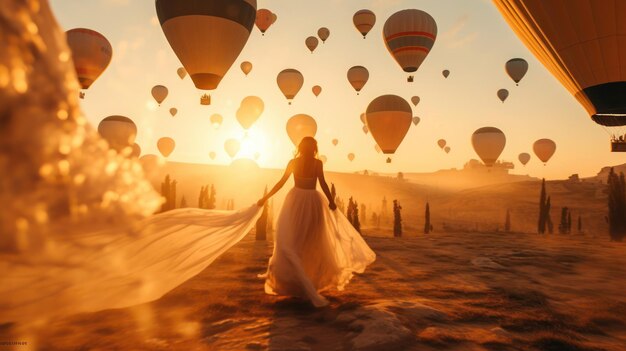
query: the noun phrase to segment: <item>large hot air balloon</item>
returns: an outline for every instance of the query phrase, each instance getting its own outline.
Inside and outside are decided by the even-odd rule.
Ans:
[[[500,156],[506,144],[506,138],[504,133],[500,129],[493,127],[483,127],[474,132],[471,138],[472,144],[475,151],[483,162],[488,167],[492,167]]]
[[[210,116],[210,121],[214,128],[216,129],[220,127],[223,121],[223,117],[219,114],[214,114]]]
[[[111,148],[119,152],[120,152],[124,149],[133,145],[137,132],[137,128],[134,122],[129,118],[122,116],[115,115],[113,116],[108,116],[101,121],[98,126],[98,131],[102,137],[106,140]]]
[[[319,37],[322,41],[324,44],[330,35],[330,32],[328,28],[324,27],[321,28],[317,30],[319,31],[317,32]]]
[[[420,97],[418,96],[415,96],[411,97],[411,101],[415,107],[416,106],[418,105],[420,101]]]
[[[366,115],[367,125],[376,142],[385,154],[393,154],[401,143],[409,129],[412,121],[412,111],[408,102],[404,99],[395,95],[382,95],[371,101],[367,108]],[[392,162],[389,158],[386,162]]]
[[[366,36],[375,24],[376,18],[375,14],[371,11],[366,9],[363,9],[356,12],[353,16],[353,21],[354,25],[358,31],[362,34],[365,40]]]
[[[435,20],[427,13],[423,11],[415,9],[408,9],[397,12],[388,18],[384,25],[383,34],[384,40],[388,50],[400,66],[406,72],[416,72],[430,51],[434,44],[437,34],[437,26]],[[408,81],[412,81],[411,76]]]
[[[168,95],[168,88],[162,85],[157,85],[152,88],[151,93],[156,102],[160,105],[166,98]]]
[[[318,45],[319,41],[317,38],[318,37],[310,36],[305,39],[305,44],[312,54]]]
[[[442,73],[443,77],[444,75],[444,78],[448,78],[449,74],[450,76],[450,71],[446,69],[447,70],[443,70]]]
[[[509,91],[506,89],[500,89],[497,91],[497,95],[499,99],[500,99],[502,103],[504,103],[506,99],[507,99],[509,95]]]
[[[520,153],[518,156],[518,160],[519,160],[521,164],[525,166],[529,161],[531,157],[531,155],[527,153]]]
[[[438,146],[442,149],[446,146],[447,143],[445,139],[439,139],[437,142]]]
[[[256,13],[256,18],[255,23],[258,28],[261,32],[263,36],[264,34],[274,22],[275,20],[273,14],[270,10],[266,9],[259,9]]]
[[[235,156],[236,156],[240,149],[240,144],[239,140],[232,138],[225,141],[224,148],[227,153],[233,160]]]
[[[361,90],[367,82],[369,78],[369,72],[365,67],[361,66],[353,66],[348,70],[347,75],[348,80],[353,87],[356,91],[358,95]]]
[[[318,97],[319,95],[322,91],[322,90],[321,86],[317,85],[316,85],[312,87],[312,91],[315,96]]]
[[[420,117],[416,116],[415,115],[412,119],[413,124],[416,126],[420,123]]]
[[[353,153],[349,153],[347,156],[348,159],[351,163],[355,158],[355,154]]]
[[[285,97],[289,100],[289,105],[291,102],[297,94],[303,85],[304,81],[303,75],[298,71],[294,69],[285,69],[278,74],[277,79],[277,83],[281,91]]]
[[[170,111],[171,116],[174,117],[177,113],[178,112],[177,108],[170,108],[169,113]]]
[[[626,55],[623,50],[626,37],[626,1],[571,0],[567,1],[515,0],[493,0],[502,15],[518,36],[545,67],[562,83],[587,111],[593,120],[600,125],[612,127],[626,125]]]
[[[112,47],[108,40],[101,34],[95,31],[84,28],[75,28],[66,32],[67,43],[72,53],[72,57],[78,80],[82,89],[88,89],[93,83],[104,71],[108,66],[112,57]]]
[[[180,79],[184,79],[186,77],[187,73],[184,67],[181,67],[177,69],[177,73],[180,78]]]
[[[339,141],[338,139],[333,139],[332,142],[333,145],[336,146],[338,145]]]
[[[545,165],[550,159],[556,151],[556,143],[549,139],[540,139],[535,141],[533,145],[533,150],[535,154]]]
[[[521,58],[513,58],[506,62],[505,69],[510,78],[518,85],[518,84],[528,71],[528,65],[527,61]]]
[[[264,111],[264,104],[263,100],[258,97],[254,96],[248,96],[243,99],[239,108],[236,113],[236,117],[241,126],[246,130],[250,128],[256,121]]]
[[[164,138],[160,138],[157,142],[157,145],[158,149],[163,156],[167,158],[172,152],[175,148],[175,142],[172,138],[166,137],[162,137]]]
[[[248,62],[250,61],[245,61],[240,64],[240,67],[243,73],[247,76],[251,71],[253,67],[252,63]]]
[[[291,117],[287,122],[286,127],[287,133],[292,142],[297,147],[302,139],[303,138],[308,136],[315,137],[317,130],[317,124],[314,118],[308,115],[304,114],[298,114]]]
[[[217,88],[221,80],[237,58],[245,45],[248,39],[256,18],[256,0],[220,0],[198,1],[162,0],[156,0],[156,12],[165,35],[170,45],[198,89],[207,90],[213,90]]]

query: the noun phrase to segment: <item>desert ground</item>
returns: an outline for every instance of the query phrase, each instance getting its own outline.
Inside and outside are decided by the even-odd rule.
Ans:
[[[325,292],[331,301],[329,308],[316,309],[304,300],[264,295],[262,281],[255,276],[263,271],[272,250],[272,241],[255,241],[252,233],[198,275],[156,301],[130,308],[75,315],[51,321],[36,330],[25,331],[17,325],[2,325],[0,339],[29,340],[29,346],[15,346],[14,351],[37,347],[41,350],[112,350],[116,349],[155,350],[550,350],[623,350],[626,343],[626,245],[575,235],[540,236],[536,234],[502,233],[438,233],[394,239],[386,230],[366,229],[363,235],[377,254],[377,259],[364,274],[356,276],[346,290]]]

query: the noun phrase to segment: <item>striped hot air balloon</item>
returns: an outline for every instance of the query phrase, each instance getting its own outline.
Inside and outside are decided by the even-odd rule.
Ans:
[[[125,148],[133,145],[137,134],[137,128],[134,122],[130,118],[123,116],[116,115],[112,116],[108,116],[101,121],[98,126],[98,132],[108,143],[111,148],[119,152],[120,152]]]
[[[204,90],[213,90],[217,88],[222,79],[239,55],[248,40],[256,19],[256,0],[219,0],[197,1],[163,0],[156,0],[156,11],[163,31],[170,45],[197,88]]]
[[[348,80],[357,93],[357,96],[367,82],[369,78],[369,72],[366,67],[360,66],[353,66],[348,70],[347,75]]]
[[[101,34],[93,30],[82,28],[75,28],[66,32],[67,43],[70,48],[72,53],[72,57],[78,80],[82,89],[88,89],[94,82],[104,71],[108,66],[112,58],[112,47],[109,41]]]
[[[487,167],[492,167],[500,156],[506,144],[506,136],[500,129],[493,127],[484,127],[475,131],[472,136],[471,139],[472,144],[475,151],[480,158]]]
[[[384,26],[383,32],[384,40],[388,50],[393,57],[404,71],[409,73],[417,71],[432,48],[436,39],[437,33],[437,26],[435,20],[427,13],[423,11],[415,9],[408,9],[397,12],[388,18]],[[413,80],[409,77],[409,81]]]
[[[356,12],[353,16],[353,23],[357,30],[362,34],[365,40],[366,36],[376,23],[376,18],[375,14],[371,11],[366,9],[363,9]]]

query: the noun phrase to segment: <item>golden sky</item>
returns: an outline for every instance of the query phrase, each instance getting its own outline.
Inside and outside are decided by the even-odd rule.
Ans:
[[[349,172],[367,168],[383,172],[430,172],[440,169],[461,168],[468,159],[477,158],[469,140],[474,130],[486,126],[498,127],[507,135],[507,144],[500,159],[515,162],[513,173],[552,178],[563,178],[573,173],[591,177],[603,166],[626,163],[624,154],[609,153],[608,132],[593,122],[575,100],[530,53],[511,31],[491,2],[483,0],[379,0],[259,1],[258,8],[268,8],[278,15],[278,20],[263,37],[255,27],[245,48],[212,96],[212,106],[200,106],[200,94],[188,77],[181,81],[176,72],[180,64],[160,29],[153,0],[50,0],[61,27],[67,30],[78,26],[93,29],[106,36],[113,46],[113,59],[109,67],[88,91],[82,107],[93,125],[109,115],[124,115],[134,120],[138,127],[137,141],[144,153],[158,154],[156,141],[167,135],[176,140],[177,145],[169,160],[186,162],[226,164],[231,162],[223,147],[225,140],[232,138],[244,139],[244,133],[234,116],[243,97],[255,95],[263,99],[266,109],[250,132],[238,157],[252,158],[255,152],[260,152],[259,166],[275,168],[283,167],[293,154],[293,147],[285,131],[285,123],[293,114],[306,113],[317,119],[320,153],[328,158],[326,169]],[[414,83],[407,83],[405,74],[386,50],[381,34],[384,22],[392,13],[407,8],[418,8],[431,14],[438,24],[438,37],[431,52],[416,74]],[[417,94],[422,100],[413,112],[422,119],[418,127],[412,127],[390,164],[385,163],[385,157],[375,151],[373,137],[363,134],[359,117],[373,98],[385,94],[395,94],[407,98]],[[286,68],[297,68],[304,76],[304,86],[290,106],[276,85],[276,74]],[[551,138],[558,144],[556,153],[546,167],[534,156],[525,168],[516,160],[520,152],[532,153],[532,143],[539,138]],[[375,11],[377,22],[365,41],[352,25],[352,14],[363,7]],[[503,64],[512,57],[524,57],[531,66],[518,88],[505,73]],[[346,79],[346,70],[355,65],[366,66],[371,78],[358,96]],[[304,43],[305,37],[316,34],[319,27],[330,28],[330,38],[311,55]],[[158,84],[169,87],[169,96],[158,108],[150,95],[151,87]],[[225,122],[216,131],[208,119],[214,113],[222,114]],[[251,61],[255,67],[246,78],[239,68],[241,61]],[[503,105],[495,95],[499,88],[507,88],[511,95]],[[445,138],[452,150],[446,155],[437,145],[437,139]],[[310,90],[313,85],[323,86],[322,94],[316,98]],[[446,68],[452,72],[446,80],[440,72]],[[347,154],[353,152],[357,156],[353,162],[348,161]],[[179,109],[175,117],[170,117],[170,107]],[[212,150],[218,154],[213,162],[208,155]],[[336,147],[330,143],[334,137],[341,141]]]

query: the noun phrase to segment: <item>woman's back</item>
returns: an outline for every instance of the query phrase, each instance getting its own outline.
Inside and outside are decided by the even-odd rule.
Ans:
[[[295,186],[299,188],[308,189],[315,189],[316,187],[318,175],[318,164],[320,161],[313,157],[305,157],[301,156],[296,158],[292,161]]]

